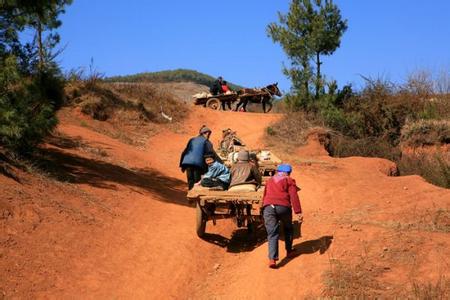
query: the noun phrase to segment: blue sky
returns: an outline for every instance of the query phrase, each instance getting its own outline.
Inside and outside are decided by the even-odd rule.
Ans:
[[[65,50],[59,58],[65,70],[88,66],[92,57],[97,69],[108,76],[131,74],[141,72],[183,68],[193,69],[215,76],[221,75],[229,81],[250,87],[261,86],[278,81],[283,90],[289,90],[290,82],[282,73],[282,64],[289,62],[279,45],[273,43],[266,33],[266,25],[277,20],[277,11],[287,12],[290,1],[272,0],[211,1],[207,0],[188,1],[176,0],[130,0],[126,1],[86,0],[75,0],[62,17],[63,25],[59,30]],[[341,47],[331,56],[324,59],[323,71],[328,78],[336,79],[340,85],[351,83],[359,87],[362,81],[359,74],[372,77],[381,76],[397,82],[403,81],[408,73],[418,69],[436,71],[441,68],[450,69],[450,0],[393,0],[361,1],[340,0],[334,2],[340,7],[343,17],[347,19],[349,27],[342,40]]]

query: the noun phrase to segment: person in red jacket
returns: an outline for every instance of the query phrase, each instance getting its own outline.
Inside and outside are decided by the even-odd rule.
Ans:
[[[227,94],[226,93],[231,91],[227,83],[227,81],[223,80],[221,86],[221,90],[223,94]],[[227,105],[229,110],[231,111],[232,110],[231,105],[231,100],[225,100],[220,102],[222,102],[222,110],[225,111],[226,109],[225,104]]]
[[[269,257],[269,268],[277,268],[276,262],[279,258],[278,249],[279,231],[280,221],[283,225],[285,237],[285,248],[287,253],[287,257],[291,257],[294,253],[292,248],[293,238],[292,209],[297,216],[300,222],[302,221],[302,210],[297,192],[300,190],[297,186],[295,180],[290,177],[293,168],[287,164],[282,164],[277,167],[277,173],[266,182],[263,199],[263,214],[266,230],[268,235]]]

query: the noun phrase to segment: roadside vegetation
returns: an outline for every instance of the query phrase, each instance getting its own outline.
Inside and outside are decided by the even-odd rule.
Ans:
[[[102,74],[96,71],[92,66],[88,74],[81,70],[69,72],[66,76],[66,83],[65,92],[67,99],[66,104],[70,106],[80,107],[82,113],[90,116],[94,119],[102,121],[110,120],[124,112],[131,113],[130,118],[155,123],[162,123],[177,122],[185,118],[187,107],[185,104],[178,101],[170,94],[152,85],[144,83],[109,83],[104,81]]]
[[[267,136],[272,143],[297,146],[304,143],[310,131],[322,127],[327,137],[323,142],[331,156],[343,157],[350,156],[369,156],[386,158],[394,161],[398,164],[401,175],[418,174],[430,182],[443,187],[450,188],[450,159],[448,152],[450,125],[450,78],[446,69],[437,74],[421,71],[411,74],[404,84],[396,84],[382,78],[371,78],[363,77],[366,86],[356,91],[350,84],[339,88],[336,81],[328,79],[321,72],[321,57],[331,55],[340,45],[340,40],[347,28],[347,21],[342,19],[339,8],[332,1],[293,0],[287,14],[279,13],[279,22],[270,24],[267,29],[269,35],[275,42],[280,44],[292,63],[284,69],[284,73],[292,80],[292,90],[284,99],[284,105],[278,105],[278,109],[289,112],[283,120],[268,129]]]
[[[61,24],[59,18],[67,5],[71,4],[71,0],[51,0],[46,1],[2,1],[0,8],[0,146],[15,153],[28,154],[50,133],[57,123],[56,112],[64,103],[64,80],[58,65],[55,60],[60,51],[56,48],[59,41],[59,36],[56,30]],[[34,33],[34,38],[30,41],[22,41],[19,36],[24,31]]]
[[[77,72],[77,77],[73,74],[69,76],[65,90],[67,96],[66,105],[71,110],[79,110],[82,114],[91,117],[87,120],[79,118],[80,126],[86,127],[131,145],[138,146],[144,146],[148,138],[159,131],[158,124],[166,124],[170,128],[177,129],[178,123],[185,118],[189,109],[186,104],[175,99],[173,95],[150,84],[142,83],[107,83],[98,78],[94,80],[92,75],[85,76]]]

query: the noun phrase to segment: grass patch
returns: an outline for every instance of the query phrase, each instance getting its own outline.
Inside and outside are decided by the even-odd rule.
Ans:
[[[450,120],[419,120],[419,121],[407,123],[403,127],[401,131],[401,142],[403,146],[416,147],[435,145],[441,145],[450,143]]]
[[[75,106],[79,106],[84,114],[88,115],[97,120],[103,121],[111,119],[117,116],[124,115],[124,112],[128,113],[131,119],[137,119],[145,122],[160,123],[178,122],[184,119],[188,110],[187,105],[176,100],[171,94],[144,83],[107,83],[97,82],[94,84],[89,81],[75,81],[68,84],[66,88],[67,104]]]
[[[389,142],[382,138],[378,138],[370,137],[358,139],[354,139],[340,135],[332,135],[331,138],[328,149],[327,149],[331,156],[340,157],[358,156],[367,157],[376,157],[385,158],[394,161],[398,161],[401,156],[401,150],[397,147],[393,147]]]
[[[411,175],[415,174],[421,176],[430,183],[446,188],[450,188],[450,155],[443,153],[437,152],[435,153],[418,153],[403,155],[397,162],[398,168],[400,172],[400,175]]]
[[[275,145],[285,151],[290,152],[295,148],[305,144],[308,137],[312,134],[317,134],[321,142],[326,146],[328,145],[330,131],[323,127],[323,123],[321,123],[310,114],[307,114],[303,112],[297,112],[293,113],[288,113],[283,119],[266,129],[266,140],[268,144]]]
[[[325,289],[323,292],[323,296],[332,298],[355,299],[375,298],[380,296],[382,287],[376,279],[377,276],[382,273],[382,270],[373,265],[369,260],[362,258],[361,261],[355,264],[334,259],[330,259],[330,269],[325,275]]]
[[[441,300],[448,299],[450,292],[450,281],[442,277],[436,282],[434,283],[429,282],[425,283],[414,282],[412,285],[412,293],[415,299],[432,299]]]

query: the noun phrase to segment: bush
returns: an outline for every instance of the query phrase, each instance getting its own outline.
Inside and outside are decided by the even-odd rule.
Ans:
[[[298,112],[294,113],[288,113],[283,119],[272,126],[266,129],[267,137],[270,142],[289,147],[294,147],[302,145],[306,142],[309,132],[314,128],[321,125],[317,120],[313,119],[313,116],[302,112]]]
[[[398,161],[401,156],[401,152],[398,147],[394,147],[386,140],[382,138],[377,138],[371,137],[367,138],[355,139],[350,138],[340,135],[332,135],[331,138],[328,149],[327,149],[330,155],[338,157],[360,156],[367,157],[379,157],[387,159],[394,161]]]
[[[438,152],[433,154],[429,153],[416,153],[404,155],[402,157],[398,162],[398,166],[401,175],[411,175],[416,174],[421,176],[429,182],[436,185],[446,188],[450,188],[450,171],[449,156]]]
[[[446,144],[450,143],[450,120],[419,120],[421,121],[407,123],[401,130],[401,141],[404,146],[417,147],[428,145],[439,145]]]
[[[142,83],[106,83],[98,82],[93,85],[87,80],[74,80],[67,85],[65,90],[70,104],[81,107],[81,111],[95,119],[104,121],[122,113],[120,112],[130,112],[129,119],[138,119],[155,123],[165,123],[170,121],[162,115],[171,118],[172,122],[177,122],[185,118],[187,109],[186,104],[176,100],[173,96],[160,89],[153,87],[152,84]]]
[[[57,119],[54,112],[63,104],[63,82],[54,74],[44,72],[38,75],[26,77],[20,74],[15,56],[9,56],[1,63],[0,80],[0,141],[3,146],[13,151],[25,154],[31,152],[42,140],[57,124]]]

